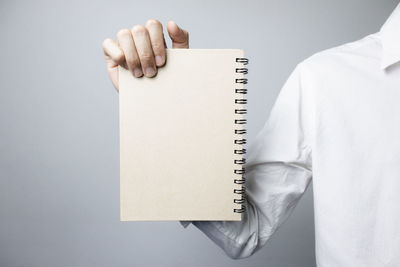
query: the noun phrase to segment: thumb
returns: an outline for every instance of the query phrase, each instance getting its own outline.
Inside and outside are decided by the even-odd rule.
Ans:
[[[180,28],[175,22],[171,21],[170,20],[167,24],[167,30],[170,37],[172,41],[172,47],[175,48],[189,48],[189,35],[187,31]]]

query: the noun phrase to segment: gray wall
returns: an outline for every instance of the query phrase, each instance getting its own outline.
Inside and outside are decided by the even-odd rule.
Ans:
[[[307,0],[289,1],[277,0],[219,1],[213,0],[191,1],[77,1],[1,1],[0,6],[0,203],[0,266],[233,266],[306,267],[315,266],[312,197],[312,187],[307,191],[294,213],[263,249],[250,258],[238,261],[231,260],[196,228],[183,229],[177,222],[125,223],[119,222],[119,173],[118,98],[106,74],[101,47],[102,39],[113,36],[120,28],[133,26],[154,17],[164,22],[173,19],[190,31],[191,47],[196,48],[243,48],[250,59],[249,139],[253,138],[264,122],[280,88],[296,64],[317,51],[355,40],[378,30],[398,1],[392,0],[339,0],[333,1]]]

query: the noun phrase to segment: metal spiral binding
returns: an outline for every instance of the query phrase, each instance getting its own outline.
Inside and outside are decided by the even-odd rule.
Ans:
[[[241,189],[234,189],[234,194],[240,195],[240,198],[234,199],[234,203],[241,205],[241,208],[233,209],[234,213],[241,213],[245,212],[245,205],[244,207],[245,199],[245,189],[244,185],[245,183],[245,179],[244,175],[245,173],[245,169],[243,166],[246,161],[244,157],[240,159],[235,159],[234,164],[241,167],[234,170],[234,174],[241,175],[240,179],[237,178],[233,180],[235,184],[241,185]],[[236,88],[235,92],[240,98],[235,99],[235,104],[242,105],[247,104],[247,99],[242,98],[247,94],[247,89],[243,88]],[[240,138],[234,140],[234,144],[241,145],[246,144],[246,139],[243,138],[243,135],[247,133],[246,129],[235,129],[234,133],[240,136]],[[234,122],[237,126],[247,124],[247,119],[239,118],[234,120]],[[235,114],[242,115],[247,113],[247,109],[241,107],[235,109]],[[248,69],[243,67],[236,68],[236,73],[242,74],[244,75],[248,73]],[[245,78],[237,78],[234,83],[245,85],[249,81]],[[242,155],[246,154],[246,149],[242,148],[240,149],[234,149],[234,154],[238,155]],[[247,58],[236,58],[236,62],[245,65],[249,64]]]

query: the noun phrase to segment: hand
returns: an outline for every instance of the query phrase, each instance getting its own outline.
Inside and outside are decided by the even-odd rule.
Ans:
[[[138,78],[144,75],[147,77],[155,77],[158,67],[162,67],[166,61],[166,55],[165,51],[166,45],[164,37],[162,24],[156,20],[152,19],[147,21],[146,26],[138,25],[134,26],[131,30],[127,29],[120,30],[117,35],[117,42],[110,38],[104,40],[103,45],[104,55],[107,67],[107,71],[116,90],[119,91],[118,72],[118,66],[121,66],[131,71],[132,75]],[[175,22],[169,21],[167,24],[167,30],[172,42],[172,48],[189,48],[189,37],[188,32],[180,28]]]

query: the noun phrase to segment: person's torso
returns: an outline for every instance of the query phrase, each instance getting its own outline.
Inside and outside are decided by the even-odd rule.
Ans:
[[[316,245],[317,264],[324,267],[353,266],[361,267],[366,266],[400,266],[400,64],[395,64],[386,70],[380,69],[380,34],[374,34],[356,42],[348,44],[316,54],[305,62],[310,74],[308,81],[313,92],[314,118],[314,142],[312,151],[313,180],[315,211]]]

